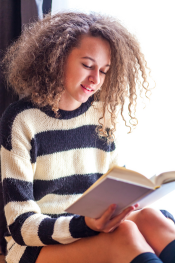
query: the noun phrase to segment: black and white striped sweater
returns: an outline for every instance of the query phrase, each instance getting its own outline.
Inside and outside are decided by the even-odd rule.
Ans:
[[[99,102],[91,103],[92,99],[83,104],[77,109],[73,111],[66,111],[60,110],[60,118],[57,119],[52,111],[47,107],[40,109],[36,107],[29,101],[24,99],[12,104],[6,111],[2,118],[1,125],[1,155],[2,177],[5,207],[5,212],[9,230],[7,262],[22,262],[20,260],[27,246],[40,247],[51,244],[65,244],[73,242],[80,238],[91,236],[98,233],[86,227],[84,217],[65,213],[64,209],[81,196],[83,192],[111,167],[115,164],[118,164],[116,143],[107,144],[106,140],[98,137],[96,130],[99,118],[102,114]]]

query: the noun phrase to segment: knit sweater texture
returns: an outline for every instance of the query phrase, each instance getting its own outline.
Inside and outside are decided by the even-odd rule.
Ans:
[[[0,129],[1,145],[1,156],[2,176],[5,211],[8,227],[8,232],[6,236],[8,244],[8,253],[6,259],[7,263],[28,262],[35,262],[40,249],[44,246],[52,244],[67,244],[75,241],[81,238],[89,237],[99,233],[87,227],[83,216],[65,213],[65,209],[82,195],[91,185],[114,165],[121,165],[118,161],[118,152],[116,142],[108,144],[105,138],[100,138],[96,132],[98,121],[102,114],[102,106],[100,102],[93,102],[91,97],[87,102],[82,104],[79,108],[73,111],[66,111],[60,110],[60,117],[56,118],[54,113],[48,106],[40,109],[33,105],[30,101],[23,99],[10,105],[2,117]]]

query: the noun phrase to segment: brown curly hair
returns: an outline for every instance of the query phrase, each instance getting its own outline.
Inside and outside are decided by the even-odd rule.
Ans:
[[[34,23],[25,28],[20,38],[9,48],[3,61],[5,70],[4,71],[8,82],[18,94],[22,94],[29,97],[39,108],[49,104],[57,115],[59,108],[59,102],[61,95],[64,90],[64,68],[66,60],[71,50],[79,45],[81,36],[86,34],[96,37],[101,37],[109,42],[111,50],[111,65],[100,91],[95,94],[94,100],[98,100],[103,101],[103,111],[99,123],[98,133],[113,141],[114,132],[116,128],[116,113],[118,108],[126,126],[132,127],[137,124],[137,120],[135,116],[138,89],[146,95],[149,90],[147,78],[147,64],[143,55],[140,50],[139,44],[133,35],[115,19],[110,17],[93,13],[89,14],[74,12],[64,12],[51,16],[49,13],[44,19]],[[110,112],[112,128],[107,132],[105,128],[105,112]],[[130,119],[129,126],[124,115],[124,107],[128,100],[128,112]]]

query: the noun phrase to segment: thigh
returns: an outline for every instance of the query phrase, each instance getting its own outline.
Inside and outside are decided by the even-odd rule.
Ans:
[[[40,253],[36,262],[37,263],[83,263],[81,262],[88,263],[116,263],[114,262],[126,263],[131,262],[133,258],[134,258],[141,253],[146,252],[153,252],[133,222],[125,221],[112,233],[101,233],[97,236],[86,238],[81,239],[73,243],[65,245],[50,245],[43,248]]]
[[[106,263],[111,262],[110,259],[110,249],[108,246],[108,235],[107,233],[105,238],[102,237],[106,235],[105,234],[101,234],[98,236],[90,237],[88,238],[84,238],[69,244],[63,245],[62,244],[56,245],[50,245],[42,248],[37,260],[36,263],[59,263],[57,262],[64,263],[75,263],[85,262],[98,263]],[[107,261],[107,258],[109,258],[109,261]],[[104,242],[105,240],[106,238],[106,242]]]

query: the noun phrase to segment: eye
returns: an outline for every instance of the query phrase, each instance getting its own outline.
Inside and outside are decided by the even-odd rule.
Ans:
[[[106,75],[108,73],[106,72],[100,71],[102,74]]]
[[[92,66],[87,66],[86,64],[82,63],[82,64],[85,68],[92,69]],[[100,70],[100,74],[101,73],[105,75],[108,73]]]
[[[83,66],[90,69],[93,67],[89,66],[88,66],[82,63]]]

